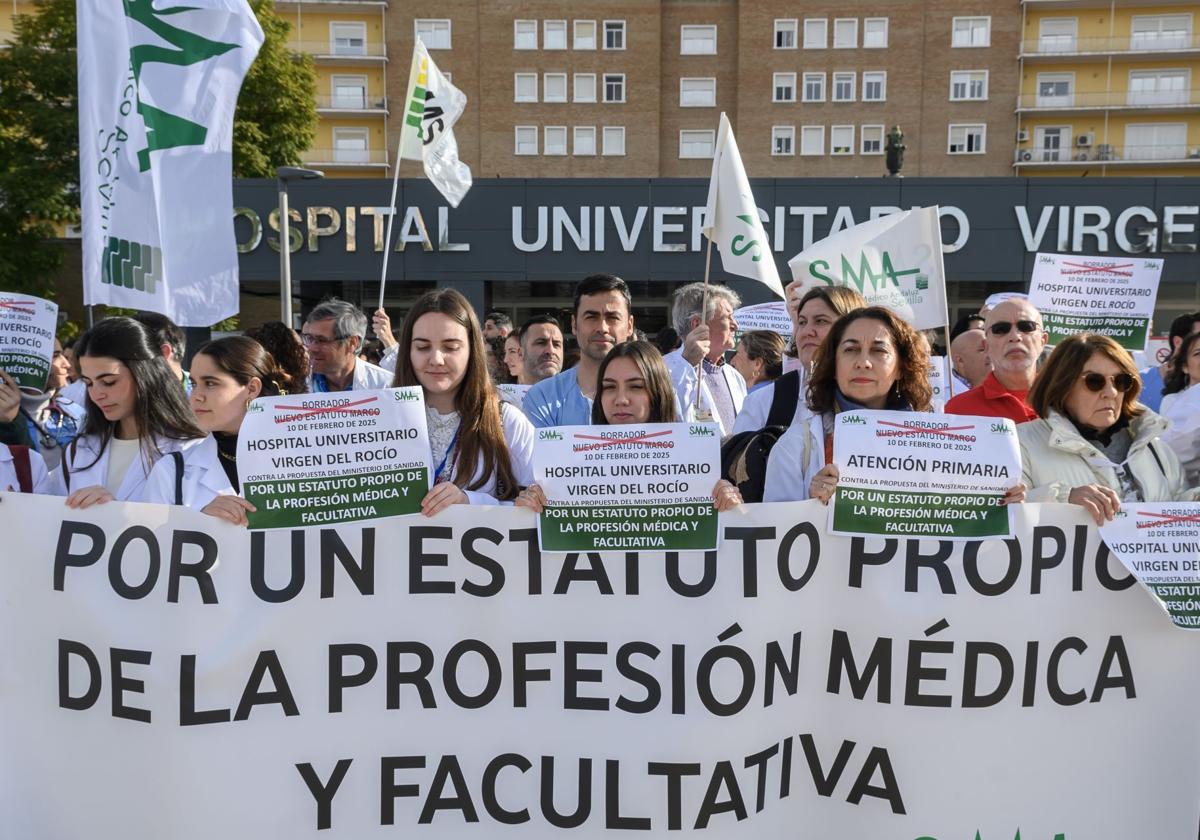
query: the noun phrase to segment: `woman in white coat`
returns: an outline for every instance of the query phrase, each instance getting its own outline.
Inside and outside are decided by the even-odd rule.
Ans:
[[[150,476],[145,501],[186,506],[239,525],[248,525],[246,511],[255,512],[254,506],[239,496],[240,486],[236,461],[239,431],[251,401],[260,396],[275,396],[287,392],[292,378],[277,366],[272,356],[256,340],[242,336],[233,336],[212,341],[201,347],[193,358],[190,369],[193,386],[189,401],[201,429],[208,433],[202,441],[176,456],[161,459]]]
[[[1185,338],[1169,363],[1168,372],[1165,378],[1160,413],[1171,425],[1161,438],[1174,452],[1180,461],[1189,487],[1200,483],[1200,368],[1200,333],[1193,333]]]
[[[402,328],[393,387],[419,386],[423,388],[435,484],[422,500],[422,514],[430,517],[452,504],[496,504],[514,499],[519,489],[532,483],[533,427],[520,410],[501,400],[487,372],[482,333],[477,317],[467,300],[454,289],[442,289],[424,294],[407,314]]]
[[[129,317],[104,318],[80,337],[75,346],[81,377],[87,388],[86,414],[80,435],[65,448],[55,479],[55,493],[65,496],[68,507],[81,509],[110,501],[143,501],[146,482],[155,463],[166,453],[181,450],[204,437],[188,405],[182,385],[166,363],[147,328]]]
[[[1187,487],[1178,457],[1159,437],[1168,427],[1167,421],[1136,401],[1141,389],[1140,378],[1128,352],[1106,335],[1082,334],[1065,338],[1046,361],[1028,395],[1029,404],[1041,418],[1016,427],[1021,448],[1024,483],[1030,487],[1029,502],[1067,502],[1082,506],[1098,524],[1113,519],[1123,502],[1164,502],[1195,501],[1200,493]]]

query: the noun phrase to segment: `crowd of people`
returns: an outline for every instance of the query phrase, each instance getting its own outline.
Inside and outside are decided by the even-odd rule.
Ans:
[[[723,286],[692,283],[675,290],[670,323],[651,343],[636,327],[629,287],[614,275],[595,274],[577,284],[568,325],[549,313],[517,325],[499,311],[479,318],[465,298],[452,288],[428,292],[410,308],[396,334],[384,309],[372,314],[333,297],[310,310],[299,332],[278,321],[198,347],[185,371],[185,333],[160,314],[104,318],[67,347],[56,342],[44,391],[28,394],[0,369],[0,489],[57,494],[73,509],[119,500],[184,505],[242,526],[255,508],[238,494],[237,437],[250,404],[256,397],[412,386],[424,393],[433,482],[420,508],[429,517],[454,504],[515,504],[540,511],[547,501],[532,472],[535,430],[552,426],[700,422],[714,423],[722,439],[722,476],[712,491],[717,510],[729,510],[744,502],[831,500],[840,474],[833,457],[834,417],[855,410],[934,411],[929,339],[888,309],[872,306],[849,287],[789,288],[790,340],[768,330],[737,331],[738,294]],[[1200,497],[1200,437],[1193,425],[1200,398],[1200,312],[1173,321],[1168,360],[1139,372],[1130,353],[1108,337],[1086,333],[1063,339],[1050,353],[1042,316],[1026,297],[1010,293],[959,321],[947,336],[952,396],[943,406],[947,414],[1008,418],[1017,425],[1023,468],[1003,502],[1058,502],[1082,506],[1099,524],[1113,517],[1123,502],[1191,501]],[[368,322],[377,341],[376,362],[368,361]]]

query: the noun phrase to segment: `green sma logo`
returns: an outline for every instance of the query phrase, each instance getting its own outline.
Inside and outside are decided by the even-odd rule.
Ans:
[[[872,263],[873,250],[863,250],[857,256],[857,261],[852,259],[853,254],[841,254],[840,259],[840,272],[836,275],[830,274],[831,266],[828,260],[814,260],[808,267],[810,276],[830,286],[838,285],[857,289],[862,294],[877,292],[881,289],[899,288],[901,279],[912,276],[917,289],[922,290],[927,289],[929,284],[928,276],[922,273],[919,267],[899,269],[895,267],[891,253],[882,250],[878,265]]]
[[[1014,434],[1014,430],[1011,427],[1004,423],[997,422],[990,425],[990,431],[999,434],[1010,435]]]
[[[867,423],[866,419],[860,416],[848,414],[843,414],[842,417],[843,417],[842,421],[843,425],[866,425]]]
[[[715,430],[709,426],[699,425],[692,425],[689,429],[689,433],[691,437],[715,437]]]
[[[543,441],[548,440],[555,440],[560,441],[564,439],[561,433],[552,429],[544,429],[539,431],[538,439]]]
[[[418,396],[413,390],[399,390],[395,392],[395,401],[400,402],[415,402],[420,400]]]

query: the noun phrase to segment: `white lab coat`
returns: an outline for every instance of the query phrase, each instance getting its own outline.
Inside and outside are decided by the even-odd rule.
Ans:
[[[221,464],[216,441],[211,434],[183,451],[183,464],[182,505],[200,511],[218,495],[237,495]],[[176,501],[176,463],[172,456],[164,456],[155,465],[149,477],[143,501],[173,505]]]
[[[700,409],[710,411],[712,415],[712,421],[718,424],[722,438],[733,433],[733,427],[725,428],[718,413],[715,408],[707,382],[698,376],[697,368],[687,362],[682,353],[682,349],[677,349],[664,357],[678,401],[684,412],[684,421],[695,421],[696,392],[697,384],[700,388]],[[739,372],[730,364],[726,363],[720,367],[732,398],[735,415],[741,411],[747,394],[746,382]]]
[[[351,390],[372,390],[392,387],[393,372],[367,362],[357,358],[354,371]],[[307,382],[307,386],[310,393],[314,392],[312,376],[310,372]]]
[[[32,493],[37,494],[53,494],[53,484],[41,454],[34,450],[29,450],[30,471],[31,475]],[[7,445],[0,445],[0,492],[20,492],[19,481],[10,449]]]
[[[533,484],[532,452],[535,435],[534,427],[520,409],[506,402],[501,402],[501,412],[505,438],[507,442],[514,476],[519,486],[524,487]],[[464,490],[470,504],[493,505],[502,504],[496,497],[496,481],[494,473],[483,486],[476,490]],[[477,468],[470,484],[482,475],[482,463]],[[456,477],[459,464],[455,462],[455,471]]]
[[[763,502],[800,501],[810,498],[809,490],[813,478],[825,465],[825,436],[823,415],[810,413],[805,421],[795,422],[777,440],[769,453],[763,493]]]
[[[732,434],[736,434],[746,431],[757,431],[766,427],[775,394],[776,381],[748,393],[736,418]],[[806,380],[802,369],[800,376],[799,398],[790,425],[796,425],[805,421],[812,415],[806,404]]]
[[[69,469],[69,476],[65,477],[62,464],[53,474],[53,494],[63,496],[80,489],[92,486],[104,486],[111,449],[107,446],[97,460],[101,440],[97,434],[87,434],[79,437],[63,450],[63,461]],[[154,463],[148,463],[144,452],[134,458],[114,498],[118,501],[143,501],[146,484]],[[156,440],[158,452],[184,451],[197,442],[161,438]]]

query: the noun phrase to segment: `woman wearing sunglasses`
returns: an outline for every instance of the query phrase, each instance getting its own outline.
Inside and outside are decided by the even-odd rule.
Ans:
[[[1017,426],[1023,465],[1023,483],[1029,487],[1028,502],[1065,502],[1083,506],[1098,524],[1113,519],[1122,502],[1163,502],[1195,500],[1197,492],[1187,488],[1179,461],[1171,448],[1158,438],[1167,428],[1167,421],[1136,401],[1142,386],[1129,354],[1109,337],[1085,333],[1062,340],[1045,363],[1028,397],[1041,419]]]

